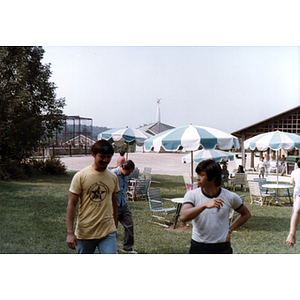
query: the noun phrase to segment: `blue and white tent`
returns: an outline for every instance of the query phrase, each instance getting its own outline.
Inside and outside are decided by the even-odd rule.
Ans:
[[[219,130],[207,127],[202,126],[188,125],[190,126],[179,127],[172,129],[166,131],[152,137],[145,141],[144,145],[145,151],[154,151],[159,152],[161,148],[167,151],[176,151],[181,150],[190,151],[194,151],[198,150],[201,146],[205,149],[214,149],[218,145],[220,149],[224,150],[228,150],[232,148],[239,148],[239,143],[237,138],[229,134]]]
[[[201,146],[205,149],[213,149],[217,146],[223,150],[228,150],[234,148],[239,149],[239,142],[237,138],[229,134],[219,130],[207,127],[202,126],[188,125],[190,126],[179,127],[168,130],[152,137],[145,141],[144,146],[145,152],[154,151],[159,152],[162,148],[166,151],[171,151],[175,152],[179,150],[191,151],[191,157],[193,156],[193,151],[199,150]],[[191,159],[191,178],[193,183],[193,160]]]
[[[139,146],[143,145],[145,140],[149,138],[150,135],[148,135],[137,129],[136,129],[129,127],[125,127],[127,128],[123,128],[111,129],[106,131],[99,134],[98,135],[98,140],[102,139],[112,142],[110,143],[114,143],[118,146],[120,146],[126,143],[131,145],[135,143]]]
[[[296,134],[278,131],[271,132],[260,134],[249,139],[244,142],[244,148],[246,149],[250,148],[252,150],[256,149],[260,151],[265,151],[270,148],[273,150],[276,150],[277,156],[277,167],[278,165],[278,150],[282,148],[283,149],[289,151],[295,148],[300,149],[300,136]],[[278,183],[278,166],[277,168],[277,185]]]
[[[185,163],[191,163],[191,158],[192,160],[193,158],[193,162],[198,163],[202,161],[203,160],[209,159],[213,159],[217,162],[225,161],[229,160],[233,161],[234,159],[234,155],[231,153],[219,150],[213,149],[205,149],[197,151],[196,151],[193,153],[193,157],[192,159],[190,153],[182,157],[182,162]]]
[[[285,150],[289,151],[295,148],[296,148],[300,149],[300,136],[296,134],[278,131],[275,131],[271,132],[260,134],[249,139],[245,141],[244,140],[244,145],[245,149],[251,148],[249,149],[254,150],[256,149],[260,151],[266,151],[269,147],[273,150],[278,150],[282,148]]]

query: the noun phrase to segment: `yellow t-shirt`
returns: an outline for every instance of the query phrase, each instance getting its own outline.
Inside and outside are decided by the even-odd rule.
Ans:
[[[80,196],[77,223],[75,234],[78,239],[98,239],[104,237],[113,232],[116,231],[113,215],[112,197],[112,193],[118,191],[119,189],[117,176],[112,172],[108,170],[101,172],[96,171],[92,166],[88,166],[77,173],[73,177],[69,191]]]

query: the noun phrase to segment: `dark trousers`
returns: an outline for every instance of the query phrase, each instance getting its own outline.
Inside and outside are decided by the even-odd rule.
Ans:
[[[133,249],[134,239],[133,224],[134,226],[132,217],[131,212],[127,204],[123,205],[125,206],[118,206],[118,220],[122,225],[124,228],[124,239],[123,250],[128,251],[134,250]]]
[[[229,243],[230,242],[218,243],[214,244],[210,244],[200,243],[193,240],[191,240],[191,245],[189,253],[192,254],[231,254],[234,252],[233,251]]]

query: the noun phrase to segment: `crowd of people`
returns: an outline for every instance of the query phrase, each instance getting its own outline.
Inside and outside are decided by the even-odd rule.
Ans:
[[[92,147],[93,164],[76,173],[71,181],[67,211],[67,246],[77,251],[78,254],[93,254],[97,247],[100,254],[117,254],[117,230],[119,221],[124,228],[124,239],[122,251],[126,253],[138,253],[133,249],[134,243],[134,224],[131,212],[127,202],[126,193],[128,188],[129,176],[135,169],[134,161],[124,159],[124,153],[120,153],[117,167],[111,170],[106,169],[114,154],[114,150],[111,144],[103,139],[95,143]],[[198,188],[185,193],[180,219],[184,222],[192,221],[193,228],[189,253],[194,254],[229,254],[233,253],[230,241],[231,232],[244,224],[251,217],[251,213],[238,195],[222,187],[229,174],[225,163],[221,169],[220,164],[211,159],[200,161],[196,168]],[[295,185],[294,196],[294,206],[290,230],[286,243],[292,246],[296,243],[296,230],[299,219],[300,211],[300,159],[298,163],[299,169],[292,172],[291,179]],[[229,213],[232,208],[240,215],[229,225]],[[79,205],[76,230],[74,226],[77,205]],[[259,174],[263,176],[262,165],[258,165]],[[243,167],[240,166],[238,172],[243,173]]]

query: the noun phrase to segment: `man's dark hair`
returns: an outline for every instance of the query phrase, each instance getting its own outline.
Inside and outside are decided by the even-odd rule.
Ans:
[[[91,149],[92,153],[96,155],[97,154],[109,154],[113,155],[114,153],[114,149],[110,142],[109,142],[105,140],[100,140],[93,144]]]
[[[132,169],[135,169],[135,165],[133,161],[131,160],[126,160],[128,161],[124,161],[122,164],[122,167],[126,170],[128,171]]]
[[[125,152],[126,151],[121,150],[123,151],[120,151],[120,156],[124,156]]]
[[[222,180],[222,171],[220,166],[215,160],[211,159],[206,159],[208,160],[204,160],[199,163],[196,168],[196,173],[198,174],[201,172],[205,171],[207,175],[209,181],[213,181],[215,177],[215,183],[218,187],[221,186]]]
[[[299,169],[300,167],[300,158],[297,162],[297,165]]]

